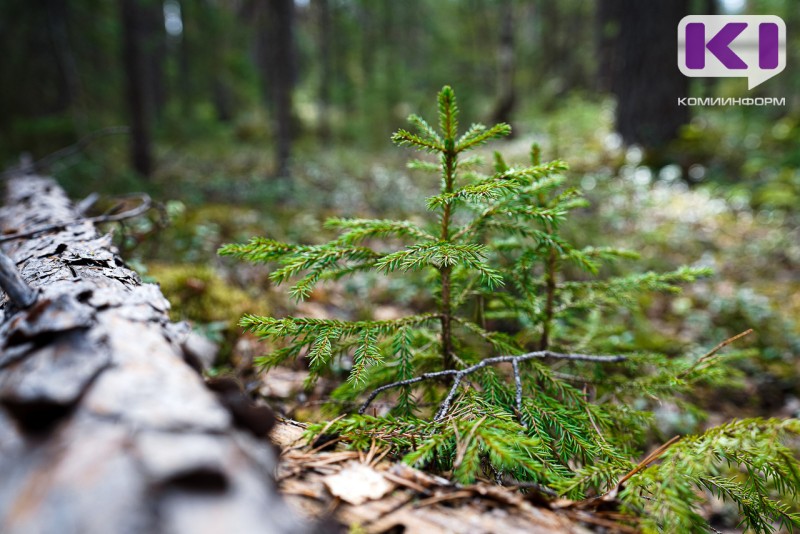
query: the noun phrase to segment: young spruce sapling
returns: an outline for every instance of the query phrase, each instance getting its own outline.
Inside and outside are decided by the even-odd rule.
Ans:
[[[800,525],[792,500],[800,486],[800,465],[785,440],[800,433],[800,422],[753,419],[734,422],[663,446],[651,462],[637,462],[654,434],[653,404],[665,400],[697,412],[686,396],[696,384],[719,384],[730,380],[732,372],[715,349],[700,358],[664,356],[613,345],[604,334],[621,309],[635,307],[643,292],[672,292],[708,273],[705,269],[683,268],[667,273],[648,272],[616,277],[599,277],[604,262],[636,257],[629,251],[572,245],[559,233],[571,211],[586,205],[578,190],[567,186],[567,165],[561,161],[541,163],[538,147],[533,147],[530,166],[510,166],[495,152],[493,173],[480,173],[481,158],[466,154],[511,132],[508,124],[472,125],[461,134],[456,96],[449,86],[438,94],[438,130],[416,114],[408,118],[416,131],[398,130],[392,141],[438,158],[413,160],[411,167],[440,175],[440,193],[427,199],[427,222],[421,225],[409,220],[332,218],[324,225],[339,236],[321,245],[297,245],[261,238],[222,247],[220,254],[277,266],[269,278],[279,285],[291,281],[290,295],[305,300],[317,284],[370,271],[408,278],[433,294],[434,307],[399,319],[362,321],[245,315],[240,323],[246,330],[283,345],[257,362],[266,370],[290,359],[307,358],[311,381],[331,371],[335,362],[352,364],[348,378],[332,395],[340,401],[361,402],[358,414],[310,427],[313,433],[328,427],[355,448],[388,447],[410,464],[448,474],[464,485],[484,476],[502,483],[525,482],[546,494],[573,499],[613,495],[624,512],[645,531],[686,532],[705,531],[708,525],[698,511],[704,496],[716,495],[738,505],[743,526],[766,533],[775,525]],[[587,353],[612,347],[619,353],[609,356]]]

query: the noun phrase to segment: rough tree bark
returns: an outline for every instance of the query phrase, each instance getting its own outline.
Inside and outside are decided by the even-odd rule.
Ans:
[[[242,428],[242,418],[230,396],[218,397],[205,386],[201,377],[185,361],[181,329],[167,320],[168,303],[155,284],[142,284],[135,272],[126,267],[112,246],[110,235],[99,235],[91,223],[85,221],[26,239],[10,241],[2,247],[25,281],[39,292],[33,306],[17,296],[17,305],[0,291],[0,510],[0,530],[4,533],[139,533],[300,532],[306,529],[284,506],[271,479],[277,463],[272,448],[263,437],[269,425],[261,418]],[[7,182],[6,206],[0,210],[0,232],[4,235],[81,218],[55,181],[35,176],[18,176]]]

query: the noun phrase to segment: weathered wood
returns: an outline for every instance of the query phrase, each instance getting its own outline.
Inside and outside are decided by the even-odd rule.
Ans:
[[[254,408],[247,414],[258,421],[242,431],[242,413],[233,413],[184,360],[182,341],[186,332],[167,319],[169,305],[156,285],[144,284],[119,258],[108,235],[99,235],[90,222],[80,222],[32,238],[9,241],[2,247],[25,281],[39,292],[36,303],[24,310],[13,304],[6,294],[0,293],[0,480],[0,533],[240,533],[301,532],[307,529],[286,507],[276,492],[272,476],[277,464],[274,452],[262,437],[270,413]],[[35,176],[16,176],[7,183],[6,207],[0,209],[0,231],[6,234],[77,220],[81,215],[53,180]]]
[[[32,288],[22,279],[10,258],[0,251],[0,286],[6,293],[13,304],[18,308],[23,309],[32,305],[36,300],[36,291]]]

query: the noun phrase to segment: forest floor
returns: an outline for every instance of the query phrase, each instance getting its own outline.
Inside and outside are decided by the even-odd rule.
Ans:
[[[522,495],[516,487],[501,487],[488,480],[480,481],[468,486],[457,485],[444,478],[390,460],[377,448],[360,452],[326,446],[318,447],[308,446],[300,423],[283,421],[270,436],[283,449],[277,478],[280,490],[291,506],[304,516],[313,518],[331,530],[334,522],[349,532],[495,532],[547,534],[580,534],[591,532],[580,523],[611,528],[616,532],[629,532],[633,530],[615,521],[620,514],[580,508],[568,501],[549,503],[537,494]]]
[[[695,432],[729,419],[751,415],[787,417],[800,415],[800,216],[772,185],[741,185],[749,177],[732,177],[725,183],[703,181],[697,166],[685,165],[696,175],[690,187],[676,165],[656,169],[646,166],[638,149],[622,150],[611,133],[608,109],[575,105],[542,127],[542,132],[490,147],[500,150],[510,163],[525,163],[531,140],[543,143],[543,160],[562,158],[570,163],[569,184],[583,189],[591,203],[564,227],[565,236],[579,245],[622,247],[639,252],[641,261],[615,264],[600,274],[671,270],[682,265],[711,267],[716,274],[690,286],[678,295],[654,295],[641,300],[643,312],[626,315],[624,327],[612,335],[614,344],[668,354],[701,354],[722,340],[753,327],[734,363],[743,379],[726,390],[698,390],[695,399],[705,412],[684,413],[672,404],[659,406],[653,447],[675,434]],[[425,197],[438,187],[428,176],[406,170],[404,154],[394,151],[364,157],[361,152],[342,150],[312,152],[297,158],[292,189],[264,179],[270,160],[261,147],[241,145],[234,149],[211,143],[185,150],[162,150],[159,170],[153,184],[165,206],[161,218],[130,225],[121,244],[145,279],[159,282],[173,306],[173,319],[186,319],[220,347],[222,356],[212,373],[237,375],[250,390],[273,405],[286,420],[313,421],[349,408],[329,402],[328,394],[346,374],[346,368],[308,391],[303,385],[307,374],[303,361],[262,374],[251,366],[254,358],[271,350],[251,336],[242,334],[235,320],[244,313],[350,319],[398,317],[425,305],[426,297],[404,281],[366,276],[326,285],[298,304],[268,280],[269,269],[218,259],[217,247],[259,235],[292,242],[317,243],[328,237],[317,229],[327,217],[422,218]],[[298,442],[301,428],[284,423],[276,440],[284,446],[284,463],[279,478],[291,501],[312,515],[364,526],[367,532],[394,521],[408,526],[420,521],[453,521],[455,503],[471,503],[456,514],[466,521],[537,521],[551,532],[575,527],[575,509],[553,510],[492,486],[456,489],[431,475],[421,474],[381,457],[381,451],[318,450]],[[326,481],[358,465],[381,473],[379,487],[392,487],[393,497],[356,505],[334,494]],[[733,526],[736,512],[719,503],[706,510],[720,530]],[[582,519],[595,526],[613,518],[591,513]],[[296,200],[276,202],[275,198],[288,195]]]
[[[614,177],[595,171],[572,178],[588,189],[592,203],[567,230],[578,243],[623,247],[641,252],[640,264],[613,266],[612,272],[667,270],[686,264],[713,267],[715,275],[687,288],[681,295],[656,295],[643,302],[645,313],[630,316],[618,342],[668,354],[701,353],[720,341],[749,328],[755,329],[736,363],[744,375],[741,385],[725,390],[699,390],[696,396],[705,413],[683,414],[677,406],[666,404],[657,409],[658,433],[653,446],[672,435],[698,431],[738,416],[753,415],[788,417],[800,415],[800,370],[795,355],[800,353],[800,235],[789,214],[757,212],[707,188],[691,188],[679,181],[663,181],[637,165],[623,166]],[[586,528],[626,531],[615,512],[566,506],[556,509],[545,501],[485,482],[469,488],[458,488],[433,475],[416,471],[381,455],[381,451],[317,450],[300,439],[300,428],[282,424],[279,442],[285,446],[279,481],[289,501],[310,516],[354,526],[355,532],[382,532],[400,524],[409,532],[426,532],[450,525],[454,531],[527,532],[539,524],[543,532],[584,532]],[[267,281],[267,269],[218,261],[210,273],[163,262],[153,262],[150,273],[175,301],[177,313],[217,311],[229,317],[251,312],[342,319],[373,318],[388,319],[405,315],[424,305],[414,288],[400,282],[371,277],[330,284],[314,292],[308,300],[297,304]],[[403,198],[422,198],[426,190],[416,178],[378,164],[361,176],[363,188],[344,181],[325,195],[338,200],[310,213],[271,213],[275,220],[265,224],[257,209],[216,206],[188,207],[182,216],[188,221],[202,219],[213,229],[213,245],[264,233],[274,238],[310,242],[324,238],[308,230],[327,216],[372,216],[394,210],[406,214],[413,208],[396,202],[390,209],[386,199],[397,198],[397,188],[406,188]],[[303,363],[273,369],[266,375],[252,374],[252,359],[271,349],[218,316],[204,325],[231,353],[221,373],[234,372],[289,420],[314,421],[353,407],[332,404],[328,396],[342,376],[320,381],[312,391],[303,387],[307,372]],[[375,495],[388,493],[356,505],[335,494],[327,480],[345,476],[359,465],[380,475]],[[735,532],[736,510],[716,500],[704,510],[721,532]],[[511,146],[524,158],[524,143]],[[229,295],[242,297],[231,304]]]

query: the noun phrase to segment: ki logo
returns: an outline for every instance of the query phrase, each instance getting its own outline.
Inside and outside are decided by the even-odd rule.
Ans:
[[[689,77],[747,77],[749,90],[784,71],[786,64],[786,25],[781,18],[771,15],[693,15],[682,18],[678,27],[678,67],[683,74]]]

